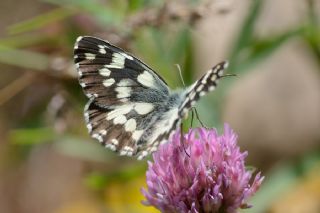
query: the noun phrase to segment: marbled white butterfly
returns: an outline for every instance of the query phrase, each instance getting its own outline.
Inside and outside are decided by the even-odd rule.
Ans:
[[[106,147],[117,152],[121,155],[136,156],[141,159],[150,153],[156,151],[158,146],[166,141],[177,128],[180,124],[183,118],[187,116],[189,109],[195,104],[198,99],[209,91],[213,91],[227,66],[227,62],[220,63],[211,69],[197,81],[186,89],[182,90],[171,91],[167,84],[159,75],[143,62],[108,42],[94,37],[85,36],[83,37],[78,37],[74,47],[74,59],[78,72],[80,84],[89,100],[85,107],[84,114],[85,119],[90,135]]]

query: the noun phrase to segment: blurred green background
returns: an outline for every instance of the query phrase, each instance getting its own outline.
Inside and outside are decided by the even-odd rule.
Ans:
[[[222,79],[217,90],[202,99],[196,106],[205,125],[220,129],[226,121],[239,135],[240,149],[249,151],[248,164],[262,171],[266,178],[262,188],[250,202],[255,207],[244,212],[259,212],[320,213],[320,7],[320,0],[283,1],[269,0],[214,0],[210,1],[190,0],[167,1],[161,0],[24,0],[1,0],[0,7],[0,164],[0,211],[5,213],[70,212],[157,212],[154,208],[142,206],[140,188],[144,186],[147,163],[119,156],[103,148],[89,137],[83,119],[83,107],[87,101],[78,83],[73,60],[73,46],[76,38],[81,35],[91,35],[105,39],[142,59],[166,79],[171,88],[183,87],[176,64],[180,64],[184,81],[189,85],[219,61],[228,59],[231,63],[228,72],[238,76]],[[190,117],[184,125],[190,125]]]

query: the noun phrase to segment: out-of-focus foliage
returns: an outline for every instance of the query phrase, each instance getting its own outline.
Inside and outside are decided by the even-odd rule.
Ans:
[[[187,85],[195,80],[194,41],[192,34],[198,21],[206,16],[202,13],[203,1],[182,1],[178,3],[159,0],[143,0],[127,1],[123,0],[105,1],[83,0],[42,0],[45,7],[41,13],[7,27],[4,34],[0,38],[0,61],[1,65],[0,96],[1,119],[0,130],[4,148],[1,152],[1,168],[16,166],[23,168],[29,156],[33,156],[45,146],[52,146],[56,152],[83,162],[83,185],[94,194],[95,201],[83,197],[86,201],[73,200],[57,209],[56,212],[102,212],[135,212],[152,212],[153,210],[140,204],[142,197],[139,191],[144,184],[144,173],[146,169],[146,162],[138,162],[134,159],[122,158],[111,152],[102,148],[98,143],[91,143],[83,121],[83,110],[86,100],[77,81],[72,52],[75,39],[80,35],[91,35],[104,38],[136,55],[160,73],[172,88],[183,87],[176,64],[180,64],[183,77]],[[292,29],[286,29],[275,35],[264,37],[258,36],[255,31],[256,23],[263,8],[263,0],[254,0],[242,25],[229,51],[230,71],[239,77],[224,79],[216,92],[199,103],[198,108],[200,116],[208,126],[222,127],[221,115],[224,104],[224,96],[232,84],[243,74],[249,72],[250,68],[265,60],[290,40],[297,37],[309,45],[310,51],[320,67],[320,30],[313,0],[305,1],[309,5],[308,14],[304,23]],[[319,164],[319,152],[315,152],[311,157],[307,154],[296,162],[283,164],[267,174],[266,182],[252,202],[255,206],[251,212],[262,212],[270,208],[278,194],[290,188],[298,193],[300,187],[318,185],[316,178],[300,179],[315,170],[313,165]],[[184,123],[189,127],[190,118]],[[195,119],[194,125],[200,125]],[[0,172],[9,173],[5,169]]]

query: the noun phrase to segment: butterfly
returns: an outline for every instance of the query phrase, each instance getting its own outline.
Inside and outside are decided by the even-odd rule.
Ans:
[[[219,79],[223,76],[223,72],[228,66],[228,62],[222,62],[218,64],[211,69],[198,80],[190,86],[184,89],[172,91],[162,77],[147,65],[132,55],[113,45],[108,42],[95,37],[85,36],[81,36],[77,38],[74,48],[74,61],[77,68],[79,82],[89,100],[84,109],[84,115],[87,128],[91,136],[96,139],[107,148],[117,152],[121,155],[136,156],[140,160],[157,149],[160,144],[167,142],[168,138],[173,134],[199,98],[204,95],[209,91],[213,91],[216,87]]]

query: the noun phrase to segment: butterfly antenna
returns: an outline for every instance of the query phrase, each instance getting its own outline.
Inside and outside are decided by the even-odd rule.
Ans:
[[[183,125],[181,122],[180,129],[180,141],[183,147],[185,154],[189,157],[191,156],[188,154],[186,149],[184,145],[184,141],[183,130]]]
[[[193,127],[194,113],[193,108],[192,106],[191,113],[191,129]]]
[[[184,87],[186,87],[182,74],[181,68],[179,64],[174,64],[177,66],[179,73],[181,81]]]
[[[197,110],[194,106],[193,109],[195,113],[197,120],[200,122],[201,126],[207,129],[209,128],[205,125],[204,124],[201,120]]]
[[[228,77],[236,77],[238,75],[234,74],[225,74],[221,76],[221,78]]]

